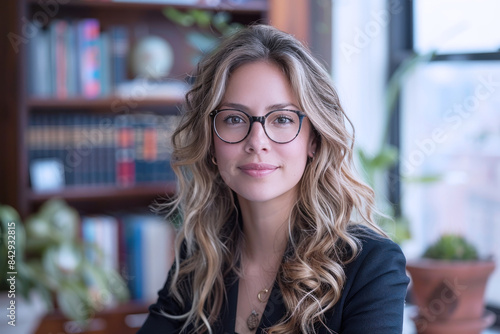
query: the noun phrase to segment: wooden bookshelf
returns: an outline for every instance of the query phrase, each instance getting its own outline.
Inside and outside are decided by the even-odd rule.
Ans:
[[[47,315],[42,319],[38,328],[36,329],[35,334],[58,333],[65,333],[70,334],[74,333],[105,334],[117,333],[124,334],[135,334],[147,316],[148,305],[140,303],[129,303],[109,310],[103,310],[92,317],[86,327],[81,326],[77,323],[68,320],[58,311]]]
[[[125,104],[130,101],[118,96],[112,96],[108,97],[92,99],[88,99],[80,97],[64,99],[48,98],[30,98],[27,102],[27,107],[31,109],[44,110],[57,110],[61,109],[65,110],[86,109],[90,110],[109,111],[112,109],[115,104]],[[163,107],[164,108],[180,105],[184,99],[180,98],[145,98],[143,99],[139,99],[132,101],[135,108]]]
[[[46,18],[45,27],[54,19],[68,19],[97,18],[101,23],[101,29],[105,30],[113,25],[124,25],[132,31],[137,28],[143,33],[131,36],[131,45],[146,31],[165,37],[175,48],[175,62],[171,75],[173,79],[183,80],[192,68],[187,55],[190,51],[185,40],[185,29],[174,25],[163,16],[162,9],[168,6],[183,10],[196,8],[217,11],[226,11],[233,15],[233,21],[245,24],[257,22],[268,22],[307,41],[308,30],[307,23],[309,0],[297,0],[298,7],[294,10],[286,0],[251,0],[243,1],[221,0],[217,6],[208,6],[205,1],[201,0],[195,5],[146,3],[142,1],[132,2],[120,2],[108,0],[80,0],[62,1],[21,0],[13,2],[9,2],[2,14],[1,33],[9,38],[2,39],[2,53],[0,57],[4,66],[4,72],[0,83],[3,96],[0,112],[0,154],[2,160],[0,166],[0,202],[12,205],[25,217],[42,201],[53,195],[34,193],[30,186],[29,169],[28,145],[26,133],[33,115],[47,112],[82,113],[114,113],[116,104],[133,105],[132,112],[145,110],[161,114],[176,114],[183,98],[147,98],[131,101],[118,96],[107,96],[89,99],[81,97],[63,98],[34,98],[28,92],[28,45],[39,37],[31,30],[29,22],[36,18],[42,21]],[[109,195],[110,201],[122,199],[117,193],[125,191],[124,197],[145,196],[144,187],[124,189],[117,188],[115,192],[105,191],[95,198],[102,199]],[[80,189],[53,193],[72,202],[81,200]],[[58,4],[47,12],[43,9],[43,4]],[[84,196],[85,200],[91,200],[93,195],[89,192]],[[300,17],[300,25],[290,24]],[[156,190],[149,186],[151,197]]]
[[[36,203],[40,203],[54,197],[63,198],[72,202],[77,202],[105,200],[120,200],[133,198],[137,199],[142,198],[151,198],[157,196],[166,196],[175,192],[176,188],[176,182],[169,182],[164,184],[160,183],[143,184],[135,186],[126,187],[108,186],[90,186],[68,187],[60,191],[38,192],[29,191],[27,194],[29,200]]]
[[[131,46],[146,33],[165,37],[174,48],[175,62],[169,77],[176,80],[184,80],[193,67],[189,60],[191,51],[185,39],[186,28],[178,27],[163,16],[162,9],[170,5],[180,10],[197,9],[229,12],[236,23],[249,24],[256,22],[274,24],[279,28],[290,32],[303,39],[307,39],[308,31],[307,22],[309,0],[297,0],[299,10],[293,10],[288,0],[253,0],[241,1],[223,0],[215,7],[207,6],[205,0],[199,0],[197,5],[167,4],[156,4],[139,1],[129,3],[106,0],[73,0],[67,1],[20,0],[5,2],[0,19],[0,34],[9,37],[1,39],[0,61],[4,67],[0,82],[2,97],[0,101],[0,203],[12,205],[25,218],[47,200],[55,197],[65,199],[69,204],[85,214],[104,213],[110,210],[124,210],[147,209],[156,199],[174,194],[176,189],[176,181],[135,184],[124,187],[111,185],[80,185],[68,186],[58,191],[40,192],[32,189],[29,174],[30,161],[28,135],[32,119],[42,113],[87,114],[113,114],[117,103],[133,105],[131,112],[151,112],[163,115],[176,115],[183,99],[178,97],[166,98],[150,97],[134,100],[129,100],[113,95],[91,98],[78,97],[64,98],[48,97],[44,98],[32,97],[28,91],[30,71],[28,67],[28,45],[40,37],[29,30],[29,22],[36,16],[47,19],[46,26],[55,19],[74,20],[94,18],[101,22],[101,29],[105,30],[114,25],[123,25],[132,31],[130,42]],[[130,303],[111,310],[106,310],[96,316],[97,322],[107,326],[94,333],[134,333],[137,329],[124,324],[127,315],[147,312],[147,305]],[[65,325],[68,321],[57,312],[44,318],[38,330],[39,333],[51,332],[66,333]],[[52,13],[47,13],[40,4],[57,3]],[[300,26],[291,24],[299,18]]]
[[[226,11],[232,14],[234,21],[245,24],[258,21],[268,22],[269,1],[265,0],[250,0],[240,3],[224,0],[214,7],[208,6],[201,0],[198,5],[168,4],[149,3],[140,1],[134,2],[101,1],[93,0],[75,0],[59,2],[45,2],[37,0],[21,0],[9,5],[9,13],[4,12],[5,18],[2,30],[6,36],[9,32],[20,36],[21,41],[15,48],[7,41],[3,41],[8,58],[6,72],[10,77],[2,80],[2,88],[5,93],[9,91],[7,105],[3,108],[1,153],[6,158],[2,163],[0,177],[5,190],[0,197],[1,202],[11,204],[25,217],[44,201],[52,197],[63,198],[79,209],[79,203],[88,203],[101,201],[116,202],[126,199],[138,198],[141,207],[146,199],[151,201],[157,196],[171,195],[175,190],[175,185],[141,185],[125,187],[95,187],[91,186],[69,187],[58,192],[39,193],[31,189],[29,174],[29,165],[27,131],[33,116],[48,112],[69,114],[73,113],[112,114],[118,110],[122,112],[153,112],[159,114],[177,114],[183,97],[147,97],[131,100],[114,95],[91,98],[78,97],[64,98],[46,97],[42,98],[30,96],[27,88],[30,75],[28,67],[28,46],[39,36],[28,31],[30,22],[36,17],[38,21],[48,18],[45,27],[55,19],[76,20],[87,18],[97,18],[101,24],[101,29],[105,30],[114,25],[126,26],[131,33],[129,42],[131,46],[147,32],[165,38],[174,48],[174,65],[169,76],[176,80],[182,80],[192,69],[187,52],[191,52],[185,40],[186,29],[177,26],[162,15],[163,8],[170,6],[180,10],[195,9],[203,9],[215,11]],[[43,6],[50,3],[52,7],[47,11]]]
[[[117,9],[160,10],[167,6],[174,6],[180,9],[198,9],[211,10],[228,11],[234,13],[246,13],[261,14],[268,11],[268,0],[248,0],[250,1],[240,3],[227,1],[223,1],[215,6],[206,5],[200,0],[200,4],[186,5],[179,1],[175,4],[171,4],[167,2],[163,4],[153,1],[148,3],[148,1],[124,2],[109,0],[72,0],[63,5],[67,7],[82,8],[96,8],[100,9],[104,8]],[[38,0],[27,0],[27,3],[32,4],[38,4]]]

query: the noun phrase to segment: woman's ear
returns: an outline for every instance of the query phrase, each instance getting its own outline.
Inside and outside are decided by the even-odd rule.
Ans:
[[[319,136],[316,130],[313,129],[311,132],[310,139],[309,137],[308,152],[308,157],[310,158],[314,158],[316,152],[318,140],[319,140]]]

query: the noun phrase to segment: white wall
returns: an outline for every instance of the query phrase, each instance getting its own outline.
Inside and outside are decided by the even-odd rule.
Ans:
[[[344,109],[354,125],[356,132],[357,146],[361,147],[369,152],[375,152],[380,144],[384,117],[384,89],[387,77],[387,32],[391,15],[397,13],[398,9],[387,8],[385,0],[332,0],[333,48],[332,75],[340,96]]]

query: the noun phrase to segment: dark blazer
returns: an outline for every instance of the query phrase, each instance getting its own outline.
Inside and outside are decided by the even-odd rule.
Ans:
[[[325,322],[329,329],[335,333],[348,334],[402,334],[402,328],[404,303],[409,280],[405,272],[405,258],[399,246],[388,239],[383,238],[366,229],[362,229],[362,233],[358,236],[362,243],[362,250],[355,260],[345,266],[346,282],[340,299],[332,310],[327,313]],[[150,306],[149,316],[138,333],[142,334],[163,333],[171,334],[180,332],[183,322],[169,319],[159,313],[160,308],[168,313],[177,315],[185,313],[190,307],[189,303],[183,308],[168,295],[170,279],[168,279],[163,289],[159,291],[159,297],[156,303]],[[223,306],[220,316],[213,329],[213,333],[233,334],[235,329],[236,309],[238,293],[238,280],[230,277],[226,280],[227,300]],[[256,333],[264,333],[263,329],[277,323],[286,312],[278,284],[275,283]],[[328,333],[327,328],[320,328],[319,333]],[[190,325],[186,333],[194,328]]]

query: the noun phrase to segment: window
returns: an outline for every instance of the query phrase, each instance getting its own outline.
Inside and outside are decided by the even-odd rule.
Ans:
[[[414,4],[414,49],[420,53],[425,53],[430,51],[437,50],[441,53],[465,53],[490,52],[500,50],[500,21],[497,16],[500,11],[500,0],[416,0]]]
[[[414,50],[421,53],[437,50],[439,55],[434,61],[419,65],[405,82],[401,93],[400,114],[400,171],[402,176],[420,176],[437,175],[441,177],[438,181],[426,184],[406,182],[402,184],[402,208],[405,216],[410,219],[414,243],[420,252],[443,232],[454,232],[463,234],[477,246],[482,255],[494,255],[500,268],[500,163],[500,21],[495,17],[500,11],[500,0],[414,0],[413,5],[413,27],[405,27],[413,31]],[[490,278],[486,295],[487,303],[500,308],[500,269]]]

